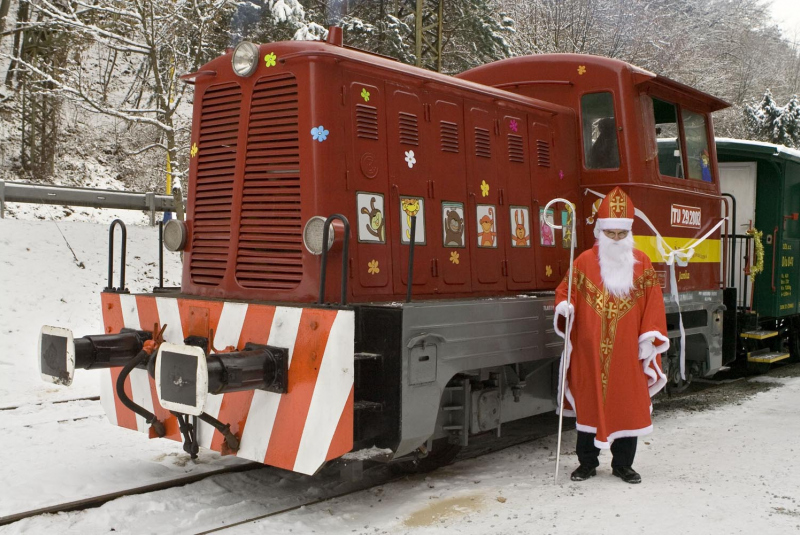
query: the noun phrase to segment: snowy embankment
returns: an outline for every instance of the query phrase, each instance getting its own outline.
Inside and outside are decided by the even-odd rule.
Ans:
[[[642,485],[628,485],[611,476],[607,452],[596,477],[580,484],[569,481],[569,473],[576,465],[573,431],[565,433],[560,480],[556,486],[552,480],[556,437],[552,436],[476,459],[463,461],[428,475],[408,478],[362,492],[231,529],[230,533],[363,535],[380,533],[496,535],[518,534],[752,534],[800,533],[800,457],[800,426],[796,415],[800,386],[796,365],[792,376],[750,378],[748,394],[761,391],[749,398],[724,394],[724,404],[708,410],[687,411],[655,407],[655,433],[640,440],[635,467],[644,476]],[[219,467],[238,460],[203,451],[198,464],[189,463],[179,444],[108,425],[98,401],[49,402],[98,394],[97,374],[79,371],[72,389],[41,383],[36,362],[38,330],[42,324],[66,325],[79,335],[102,332],[99,292],[106,283],[107,224],[84,222],[0,220],[0,386],[0,407],[22,406],[0,412],[0,428],[12,446],[1,473],[0,516],[85,498]],[[180,488],[118,499],[96,509],[36,517],[0,528],[0,533],[195,533],[336,493],[337,484],[317,479],[287,477],[269,469],[212,478]],[[133,292],[151,289],[158,272],[156,230],[131,224],[128,235],[128,285]],[[166,254],[165,285],[177,284],[180,265],[175,255]],[[65,242],[70,244],[83,268],[78,266]],[[700,397],[695,408],[706,408],[707,399]]]
[[[20,220],[7,218],[0,221],[0,375],[0,408],[45,401],[66,400],[99,395],[99,384],[96,374],[77,372],[72,388],[65,388],[42,382],[39,377],[37,355],[39,330],[43,324],[68,327],[77,336],[103,333],[100,293],[107,284],[108,225],[86,221]],[[128,220],[126,283],[131,292],[151,291],[158,282],[158,240],[157,227],[133,225],[130,221],[141,221],[141,212],[128,212],[120,215]],[[180,261],[177,255],[165,251],[164,284],[168,286],[180,283]],[[115,249],[115,267],[119,269],[119,229]],[[64,210],[54,207],[38,207],[37,213],[46,210]],[[114,277],[114,287],[120,283],[118,270]],[[110,223],[115,214],[107,214],[104,219]]]

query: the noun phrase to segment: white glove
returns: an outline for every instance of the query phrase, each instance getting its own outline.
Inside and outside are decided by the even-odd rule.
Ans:
[[[560,337],[564,338],[565,336],[564,332],[558,327],[559,317],[562,316],[566,319],[569,317],[574,317],[574,306],[565,300],[557,304],[554,311],[554,330]]]

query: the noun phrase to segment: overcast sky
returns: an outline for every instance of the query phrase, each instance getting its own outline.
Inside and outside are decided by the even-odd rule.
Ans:
[[[772,9],[773,17],[784,32],[786,37],[790,39],[797,33],[800,37],[800,0],[772,0]]]

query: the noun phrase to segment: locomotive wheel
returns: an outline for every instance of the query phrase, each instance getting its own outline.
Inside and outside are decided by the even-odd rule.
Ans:
[[[682,379],[680,373],[680,365],[677,357],[672,357],[668,359],[667,371],[666,369],[667,382],[665,386],[665,389],[668,395],[676,394],[685,391],[690,385],[693,379],[693,375],[690,368],[686,370],[686,380]]]
[[[432,450],[424,457],[417,457],[406,460],[391,463],[390,466],[393,472],[400,474],[413,474],[426,473],[451,463],[462,449],[460,445],[452,444],[448,442],[448,438],[434,440]]]

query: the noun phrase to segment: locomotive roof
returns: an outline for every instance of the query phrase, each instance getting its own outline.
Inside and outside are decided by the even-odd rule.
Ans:
[[[800,163],[800,150],[765,142],[730,138],[723,138],[717,137],[715,141],[718,149],[728,150],[762,156],[770,156]]]
[[[651,72],[620,60],[586,54],[541,54],[516,57],[494,62],[468,70],[458,75],[461,79],[486,79],[489,73],[499,82],[493,86],[499,88],[548,83],[570,85],[575,85],[578,78],[574,71],[574,65],[579,64],[589,71],[598,69],[613,74],[618,78],[622,73],[629,72],[636,86],[649,82],[679,93],[685,97],[701,103],[713,112],[731,106],[727,102],[714,96],[671,79]],[[581,83],[591,84],[586,78],[580,78]]]
[[[274,43],[258,45],[261,53],[270,52],[279,52],[277,59],[282,62],[297,58],[308,58],[329,56],[340,62],[349,62],[372,69],[378,68],[393,72],[406,78],[410,77],[418,80],[420,84],[440,84],[447,87],[472,93],[477,93],[489,98],[502,100],[552,113],[567,113],[572,111],[566,107],[483,84],[402,63],[392,58],[349,47],[339,46],[322,41],[282,41]],[[192,83],[194,78],[205,75],[215,75],[220,72],[227,72],[222,68],[230,69],[232,50],[202,66],[197,72],[183,75],[181,78]]]

